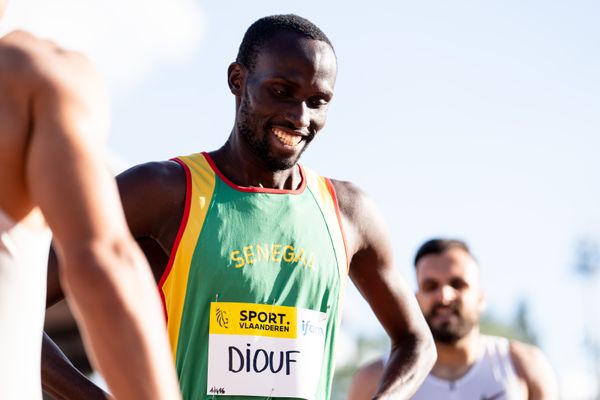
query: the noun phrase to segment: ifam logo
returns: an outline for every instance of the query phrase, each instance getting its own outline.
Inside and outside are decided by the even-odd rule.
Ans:
[[[310,320],[302,320],[301,326],[301,330],[303,334],[303,336],[307,336],[309,334],[321,336],[323,336],[324,332],[323,327],[315,324],[313,322],[312,324]]]
[[[217,308],[216,311],[216,315],[217,323],[218,323],[220,327],[229,329],[228,328],[229,319],[227,316],[227,312],[222,310],[220,309],[222,308]]]

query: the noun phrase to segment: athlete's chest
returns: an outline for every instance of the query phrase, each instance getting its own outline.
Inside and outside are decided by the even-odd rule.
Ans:
[[[236,277],[246,282],[271,288],[275,280],[283,278],[302,281],[313,280],[331,280],[337,272],[337,262],[330,228],[326,223],[322,212],[308,191],[301,195],[295,196],[278,196],[262,194],[216,193],[208,207],[194,251],[194,261],[196,265],[209,266],[213,273],[224,279]]]
[[[486,358],[481,361],[464,377],[455,381],[449,381],[435,378],[434,376],[429,376],[413,399],[417,400],[424,399],[436,399],[459,400],[465,399],[484,400],[523,400],[527,399],[526,392],[524,392],[521,380],[507,365],[503,365],[499,363],[492,363]]]

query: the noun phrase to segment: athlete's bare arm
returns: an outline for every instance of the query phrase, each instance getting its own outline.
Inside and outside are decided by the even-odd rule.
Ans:
[[[2,87],[3,98],[14,99],[14,103],[7,106],[14,118],[2,117],[2,130],[9,126],[12,136],[17,132],[25,139],[15,139],[13,150],[19,156],[7,162],[8,168],[21,162],[21,180],[8,182],[16,195],[11,199],[5,199],[2,205],[17,221],[28,221],[38,205],[53,231],[57,255],[60,261],[62,284],[80,325],[86,345],[91,350],[92,360],[104,376],[112,392],[119,399],[177,399],[180,395],[168,346],[159,301],[147,264],[128,231],[118,197],[116,186],[103,160],[102,150],[108,127],[108,105],[105,91],[89,62],[81,55],[65,51],[48,42],[41,41],[23,32],[16,32],[2,39],[10,57],[0,57],[3,63],[14,61],[17,67],[11,77],[11,84]]]
[[[161,162],[150,162],[133,167],[117,176],[117,182],[124,210],[129,228],[134,237],[138,240],[150,239],[160,246],[168,259],[177,235],[180,223],[184,212],[186,193],[186,179],[184,169],[177,163],[173,161],[165,161]],[[166,265],[159,262],[155,256],[157,252],[155,247],[153,252],[146,252],[157,280],[161,277]]]
[[[510,346],[510,354],[514,364],[517,373],[524,381],[527,387],[528,395],[528,400],[554,400],[558,399],[558,386],[554,372],[549,362],[540,349],[534,346],[515,341],[511,341]]]
[[[78,370],[75,367],[61,350],[52,340],[49,336],[44,333],[42,345],[42,385],[45,392],[57,399],[74,400],[106,399],[110,396],[97,386]],[[145,237],[137,240],[140,247],[151,265],[157,281],[159,280],[168,261],[168,257],[159,245],[152,239]],[[50,307],[64,298],[60,282],[59,270],[55,252],[51,249],[48,265],[47,296],[47,307]]]
[[[350,257],[350,277],[370,306],[391,339],[392,347],[390,356],[374,398],[381,399],[407,399],[416,391],[431,369],[435,361],[436,355],[433,339],[413,294],[393,262],[392,247],[384,224],[375,206],[365,194],[355,186],[347,182],[333,181],[337,194]]]
[[[168,257],[176,236],[185,203],[185,174],[180,165],[170,161],[143,164],[127,170],[117,177],[118,186],[127,221],[132,232],[140,245],[150,264],[156,281],[160,280],[168,261]],[[61,398],[76,400],[94,398],[100,390],[91,382],[81,377],[79,373],[62,352],[58,351],[51,339],[45,335],[43,343],[42,380],[45,390],[50,393],[60,394]],[[59,281],[59,269],[55,253],[51,250],[48,266],[47,297],[47,308],[64,298]],[[158,314],[164,315],[159,309]]]

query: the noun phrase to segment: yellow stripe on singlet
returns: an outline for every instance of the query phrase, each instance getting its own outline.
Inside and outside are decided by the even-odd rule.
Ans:
[[[330,189],[328,185],[328,180],[303,166],[307,180],[308,188],[315,196],[315,198],[321,208],[332,239],[338,264],[340,284],[339,297],[339,305],[337,318],[338,324],[341,320],[342,306],[345,294],[348,271],[348,262],[346,245],[337,202],[335,195]]]
[[[187,221],[183,221],[179,230],[183,229],[179,242],[172,251],[176,254],[171,254],[171,269],[161,288],[163,292],[168,319],[167,327],[169,339],[173,353],[173,357],[175,360],[177,350],[180,327],[186,295],[188,277],[192,259],[215,187],[215,174],[201,153],[176,158],[190,170],[186,172],[187,191],[190,191],[188,200],[186,192],[186,200],[188,204]]]

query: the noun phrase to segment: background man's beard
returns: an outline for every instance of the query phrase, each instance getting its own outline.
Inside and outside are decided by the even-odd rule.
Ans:
[[[429,324],[432,334],[435,341],[446,344],[453,344],[457,342],[468,334],[473,328],[474,324],[463,320],[461,325],[454,326],[450,324],[444,324],[436,328],[430,325]]]
[[[455,312],[456,320],[452,322],[445,322],[436,326],[433,325],[432,320],[435,314],[435,307],[426,317],[426,321],[429,326],[435,341],[446,344],[453,344],[455,343],[464,337],[474,328],[477,323],[477,320],[471,320],[464,317],[456,310]]]

